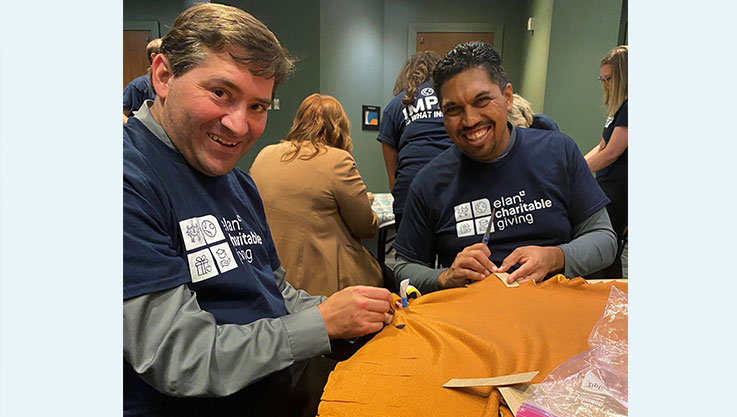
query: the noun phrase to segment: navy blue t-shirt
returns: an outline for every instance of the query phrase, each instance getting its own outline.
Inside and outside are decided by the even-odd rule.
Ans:
[[[124,157],[123,189],[124,193],[124,267],[123,300],[185,284],[196,293],[199,306],[213,315],[218,324],[246,324],[262,318],[277,318],[287,314],[284,300],[277,286],[273,272],[280,264],[266,221],[263,207],[254,182],[246,173],[236,169],[225,175],[210,178],[192,168],[179,153],[162,142],[136,118],[131,118],[125,126],[123,135]],[[226,412],[234,405],[241,414],[249,403],[256,410],[265,405],[257,401],[265,391],[287,389],[290,379],[288,370],[278,372],[228,397],[203,399],[169,397],[156,391],[145,383],[124,360],[124,395],[126,415],[182,415],[186,411],[200,410],[208,415],[230,415]]]
[[[626,148],[622,154],[611,164],[596,172],[597,179],[604,180],[604,179],[626,184],[628,173],[627,169],[628,163],[628,149]],[[602,135],[606,144],[608,144],[615,127],[619,126],[624,127],[628,127],[628,100],[625,100],[615,114],[606,120]]]
[[[458,253],[466,247],[481,241],[494,207],[496,211],[489,246],[491,250],[491,260],[498,266],[516,247],[529,245],[552,246],[568,242],[573,238],[573,226],[589,217],[610,202],[590,173],[582,154],[572,139],[559,132],[514,127],[515,140],[508,154],[500,160],[486,163],[473,160],[464,155],[457,146],[453,146],[424,167],[411,185],[403,219],[394,246],[400,255],[433,268],[436,253],[442,266],[450,266]]]
[[[123,110],[138,111],[145,100],[151,99],[151,100],[155,99],[155,93],[150,83],[150,73],[147,73],[134,79],[125,86],[123,94]]]
[[[402,214],[409,186],[415,176],[423,166],[452,145],[443,124],[443,116],[436,96],[430,81],[419,85],[414,103],[409,105],[404,105],[401,101],[407,91],[402,91],[389,102],[384,111],[377,140],[386,143],[398,151],[398,157],[395,175],[395,184],[392,190],[394,201],[393,212]]]

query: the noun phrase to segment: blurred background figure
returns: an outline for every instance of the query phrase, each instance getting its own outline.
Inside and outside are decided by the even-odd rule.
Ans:
[[[154,100],[156,93],[151,85],[150,74],[150,65],[148,71],[144,74],[134,79],[124,88],[123,95],[123,122],[126,123],[128,118],[133,111],[137,111],[141,106],[145,100],[149,99]],[[147,44],[146,51],[149,62],[151,64],[155,56],[159,53],[162,41],[158,38],[151,41]]]
[[[603,136],[599,144],[586,154],[585,158],[591,171],[596,173],[596,179],[605,193],[611,201],[607,208],[610,219],[618,240],[620,250],[612,266],[600,272],[597,276],[608,277],[622,277],[621,253],[626,242],[628,195],[627,191],[628,177],[628,57],[628,46],[622,45],[611,50],[600,62],[600,80],[604,90],[604,105],[608,115],[603,130]]]
[[[379,134],[377,138],[382,144],[382,149],[391,191],[394,198],[393,208],[395,216],[395,223],[398,230],[409,186],[416,174],[424,165],[452,145],[443,124],[443,118],[435,92],[432,86],[432,73],[441,56],[432,50],[414,54],[404,64],[397,77],[393,91],[394,96],[386,106],[381,119]]]
[[[378,230],[378,218],[371,208],[372,196],[368,193],[351,154],[352,145],[349,120],[339,102],[329,95],[311,94],[301,104],[286,139],[277,144],[265,147],[257,156],[250,171],[260,193],[279,258],[287,271],[286,280],[298,289],[303,289],[314,295],[330,295],[350,285],[364,285],[383,286],[381,267],[359,240],[375,236]]]
[[[543,114],[535,114],[529,102],[523,97],[517,94],[513,94],[514,100],[512,110],[508,112],[508,118],[509,122],[518,127],[527,127],[545,130],[550,130],[559,131],[557,123],[547,115]]]

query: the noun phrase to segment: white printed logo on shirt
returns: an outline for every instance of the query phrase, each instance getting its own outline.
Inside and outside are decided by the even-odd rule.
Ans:
[[[483,198],[475,201],[463,203],[454,207],[456,222],[457,234],[458,238],[471,236],[485,233],[487,227],[491,217],[491,204],[487,198]],[[494,231],[494,225],[490,231]]]
[[[459,222],[472,218],[471,203],[467,202],[454,207],[455,217],[456,221]]]
[[[180,221],[179,223],[181,231],[187,251],[193,250],[205,245],[221,241],[225,239],[224,235],[216,219],[212,214],[200,217],[195,217]]]
[[[421,89],[421,94],[424,96],[430,96],[434,94],[434,92],[433,88],[429,87],[428,87]]]
[[[223,242],[226,238],[216,218],[212,214],[180,221],[179,224],[185,246],[187,252],[197,249],[201,249],[187,255],[192,282],[199,282],[213,277],[238,267],[236,260],[227,242]]]
[[[474,217],[478,217],[487,216],[491,215],[491,205],[487,197],[482,199],[476,200],[472,202],[473,209],[473,213]]]
[[[178,222],[179,223],[186,250],[189,251],[204,246],[206,242],[203,235],[198,218],[192,218]]]
[[[223,242],[223,243],[210,247],[210,250],[214,258],[221,273],[237,268],[236,260],[233,255],[227,242]]]
[[[206,215],[198,218],[201,230],[204,237],[207,243],[210,244],[221,241],[225,239],[224,235],[216,218],[212,215]]]
[[[529,196],[525,189],[511,195],[501,196],[492,200],[483,198],[456,205],[454,211],[456,221],[458,238],[471,236],[469,226],[460,227],[460,224],[470,220],[474,222],[472,226],[475,230],[475,235],[484,235],[489,221],[493,222],[490,231],[496,231],[500,232],[510,227],[515,227],[519,225],[532,225],[535,221],[535,216],[538,211],[551,209],[554,205],[552,200],[544,197],[540,198]],[[492,212],[492,208],[497,209],[493,219],[488,220]]]
[[[468,220],[466,221],[460,222],[456,224],[458,237],[463,237],[470,236],[474,235],[474,220]]]
[[[215,261],[209,250],[206,248],[187,255],[188,259],[189,267],[192,279],[192,282],[199,282],[213,277],[219,274],[218,270],[216,267]]]
[[[491,216],[486,216],[488,217],[484,217],[475,219],[476,229],[476,234],[483,234],[486,232],[486,228],[488,227]],[[490,232],[494,232],[494,227],[493,222],[491,226]]]

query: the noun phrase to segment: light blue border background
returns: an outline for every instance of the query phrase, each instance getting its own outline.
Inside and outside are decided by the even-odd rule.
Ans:
[[[629,188],[629,277],[630,329],[629,384],[630,416],[713,416],[729,414],[734,397],[735,353],[735,315],[737,273],[734,266],[737,255],[735,216],[735,134],[733,121],[735,116],[734,15],[737,8],[734,4],[708,0],[701,2],[629,2],[630,87]]]
[[[0,416],[114,416],[122,414],[122,188],[121,100],[122,52],[122,2],[72,1],[4,2],[0,19]]]

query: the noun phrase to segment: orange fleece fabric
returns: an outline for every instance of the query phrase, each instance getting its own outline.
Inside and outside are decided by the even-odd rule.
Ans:
[[[612,286],[627,292],[627,283],[615,282],[591,284],[580,278],[569,280],[560,275],[538,284],[530,282],[509,289],[493,275],[487,279],[461,288],[439,291],[411,300],[408,307],[395,312],[392,325],[387,326],[349,359],[338,364],[326,384],[319,408],[319,416],[344,416],[348,417],[375,416],[497,416],[502,410],[496,388],[488,387],[468,388],[442,388],[450,378],[486,378],[539,370],[532,383],[539,383],[555,368],[569,358],[588,349],[588,337],[594,325],[602,315]]]

